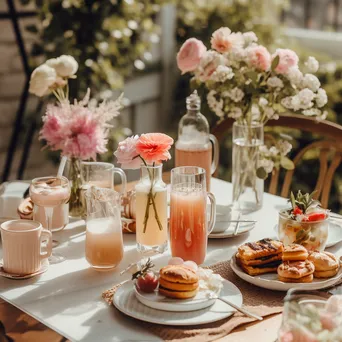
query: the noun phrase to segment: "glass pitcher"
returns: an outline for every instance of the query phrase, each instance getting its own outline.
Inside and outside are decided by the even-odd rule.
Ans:
[[[206,173],[203,168],[191,166],[175,168],[171,170],[171,190],[170,213],[170,241],[172,257],[180,257],[185,260],[191,260],[201,265],[204,262],[206,255],[208,236],[212,230],[215,224],[216,214],[216,203],[214,195],[206,191]],[[209,198],[211,205],[210,220],[209,224],[207,217],[207,198]]]
[[[200,112],[200,107],[201,103],[200,98],[195,90],[186,100],[187,112],[181,119],[179,123],[178,139],[176,143],[175,163],[176,167],[183,166],[195,166],[204,168],[206,172],[206,180],[208,192],[210,190],[210,184],[211,176],[215,171],[218,165],[219,153],[219,147],[218,142],[215,136],[209,133],[209,125],[207,119]]]
[[[87,212],[85,253],[87,260],[92,267],[96,269],[108,269],[115,268],[122,260],[124,252],[122,232],[121,213],[121,194],[111,189],[99,188],[92,186],[85,193]]]

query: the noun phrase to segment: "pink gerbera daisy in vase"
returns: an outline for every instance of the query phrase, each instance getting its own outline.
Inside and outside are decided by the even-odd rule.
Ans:
[[[118,148],[114,154],[122,168],[134,169],[141,168],[141,177],[140,182],[135,186],[136,194],[136,229],[137,247],[140,252],[152,251],[163,253],[167,247],[167,190],[166,185],[162,180],[162,162],[169,160],[171,156],[169,151],[173,143],[173,139],[165,134],[159,133],[149,133],[138,136],[129,137],[119,144]]]

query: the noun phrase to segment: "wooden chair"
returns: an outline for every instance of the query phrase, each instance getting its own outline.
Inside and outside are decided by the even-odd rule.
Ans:
[[[323,207],[327,208],[333,178],[336,170],[342,160],[342,126],[332,122],[327,121],[317,122],[316,118],[307,117],[303,115],[291,114],[285,114],[280,116],[279,120],[270,120],[266,125],[273,127],[286,127],[316,134],[324,139],[311,143],[296,154],[293,160],[296,167],[307,151],[314,149],[318,149],[320,166],[319,173],[315,188],[316,192],[315,197],[321,201]],[[225,135],[232,127],[235,120],[228,118],[215,125],[211,133],[215,135],[219,142],[222,142]],[[288,198],[293,175],[295,170],[285,172],[285,178],[279,195]],[[273,194],[277,194],[279,178],[279,170],[274,169],[272,173],[269,189],[269,193]]]

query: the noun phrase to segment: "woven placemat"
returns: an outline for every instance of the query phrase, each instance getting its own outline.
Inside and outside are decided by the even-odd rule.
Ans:
[[[187,327],[177,327],[165,326],[144,322],[140,322],[139,324],[166,341],[206,342],[213,341],[219,338],[227,335],[237,327],[257,320],[247,317],[237,312],[232,316],[214,323],[203,325]],[[237,277],[231,269],[229,261],[225,261],[213,265],[209,267],[211,269],[236,285],[242,293],[244,302],[243,306],[250,311],[263,317],[282,312],[283,304],[284,292],[273,291],[260,288],[248,283]],[[117,285],[112,288],[104,292],[102,296],[109,304],[112,304],[112,297],[119,285]]]

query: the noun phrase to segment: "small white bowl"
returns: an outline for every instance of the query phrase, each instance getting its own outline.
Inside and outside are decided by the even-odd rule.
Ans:
[[[231,215],[232,211],[230,207],[226,207],[224,212],[216,213],[216,223],[223,222],[227,222],[231,221]],[[221,224],[215,224],[214,229],[213,227],[212,233],[220,233],[224,232],[227,228],[227,225]]]

